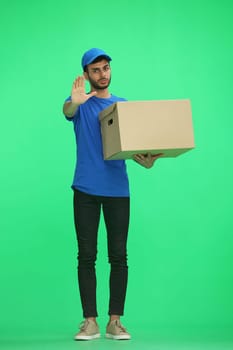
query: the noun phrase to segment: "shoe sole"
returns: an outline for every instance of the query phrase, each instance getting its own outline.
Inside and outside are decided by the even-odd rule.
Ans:
[[[114,335],[107,333],[106,333],[105,337],[109,339],[120,340],[129,340],[131,339],[130,335]]]
[[[74,337],[74,340],[92,340],[100,338],[101,334],[100,336],[100,333],[97,333],[97,334],[90,336],[78,336]]]

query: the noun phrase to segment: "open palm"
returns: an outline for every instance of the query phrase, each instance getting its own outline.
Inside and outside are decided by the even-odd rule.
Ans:
[[[85,103],[88,99],[95,95],[96,95],[96,91],[94,91],[88,94],[86,94],[85,89],[85,80],[84,76],[78,76],[75,80],[72,87],[71,96],[72,102],[78,105]]]

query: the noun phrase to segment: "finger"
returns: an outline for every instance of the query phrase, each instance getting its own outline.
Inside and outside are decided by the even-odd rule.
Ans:
[[[73,86],[75,88],[79,87],[78,86],[79,76],[77,76],[74,81]]]
[[[134,159],[141,160],[140,154],[134,154],[133,157]]]
[[[76,78],[73,83],[72,88],[76,88],[78,78]]]
[[[77,79],[76,87],[80,87],[80,75]]]
[[[136,155],[139,159],[144,160],[146,160],[144,159],[148,156],[144,154],[138,154]]]
[[[84,76],[79,76],[78,79],[78,86],[80,87],[84,87],[85,85],[85,81]]]
[[[96,91],[92,91],[89,95],[91,97],[97,94],[97,92]]]
[[[136,160],[136,161],[141,162],[144,160],[144,156],[143,158],[140,154],[137,154],[132,157]]]
[[[152,155],[152,158],[155,160],[158,158],[163,156],[163,153],[158,154]]]

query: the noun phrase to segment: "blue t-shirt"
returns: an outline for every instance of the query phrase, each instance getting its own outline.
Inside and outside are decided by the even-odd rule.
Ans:
[[[129,197],[129,186],[125,160],[104,160],[103,155],[101,132],[99,118],[99,112],[106,108],[117,101],[125,101],[125,99],[112,95],[108,98],[99,98],[95,96],[92,97],[83,104],[79,106],[73,118],[67,118],[67,120],[73,121],[75,135],[77,148],[76,153],[76,164],[72,187],[86,193],[94,195],[118,197]],[[71,96],[65,100],[67,101],[71,100]]]

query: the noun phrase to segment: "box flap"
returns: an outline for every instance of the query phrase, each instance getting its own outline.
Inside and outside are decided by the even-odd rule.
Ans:
[[[109,106],[103,110],[99,113],[99,119],[100,121],[104,119],[106,117],[112,113],[113,113],[116,108],[116,103],[113,103],[113,104]]]

